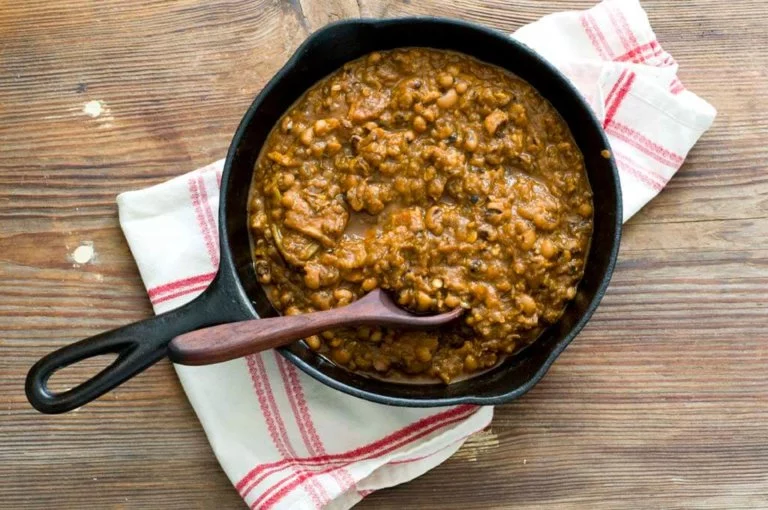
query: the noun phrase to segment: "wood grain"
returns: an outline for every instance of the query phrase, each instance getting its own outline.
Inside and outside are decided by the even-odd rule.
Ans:
[[[35,360],[59,345],[150,315],[151,310],[116,219],[115,194],[150,185],[222,157],[247,104],[308,33],[327,22],[344,17],[434,14],[464,18],[509,31],[550,12],[588,7],[590,0],[454,0],[313,0],[44,1],[5,2],[0,10],[0,491],[0,508],[244,508],[218,465],[168,363],[161,363],[100,401],[64,416],[40,416],[25,402],[22,378]],[[627,225],[616,275],[598,313],[541,384],[520,401],[498,408],[493,424],[445,464],[413,482],[368,496],[360,508],[768,508],[768,291],[768,112],[766,11],[763,1],[643,0],[661,43],[680,61],[682,82],[718,107],[719,116],[665,191]],[[72,252],[85,242],[93,244],[95,256],[84,265],[74,262]],[[96,100],[102,114],[91,118],[83,109]],[[63,374],[61,384],[78,379],[75,371]]]

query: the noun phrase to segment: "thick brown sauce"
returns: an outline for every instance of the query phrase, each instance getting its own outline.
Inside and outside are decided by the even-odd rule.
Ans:
[[[592,197],[581,156],[564,121],[530,85],[503,70],[453,52],[412,48],[375,53],[349,63],[314,86],[290,108],[269,136],[255,166],[249,212],[256,272],[277,310],[290,315],[343,306],[379,286],[391,292],[402,306],[421,312],[438,312],[461,306],[468,309],[461,322],[432,332],[365,327],[325,332],[307,339],[308,346],[346,368],[396,379],[452,381],[493,367],[501,358],[525,347],[560,316],[582,276],[592,229]]]

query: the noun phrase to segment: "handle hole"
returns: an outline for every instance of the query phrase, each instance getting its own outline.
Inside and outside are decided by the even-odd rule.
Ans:
[[[114,362],[118,358],[118,353],[107,353],[90,357],[73,364],[61,368],[55,371],[50,378],[47,384],[48,390],[53,393],[62,393],[75,387],[87,380],[91,378]]]

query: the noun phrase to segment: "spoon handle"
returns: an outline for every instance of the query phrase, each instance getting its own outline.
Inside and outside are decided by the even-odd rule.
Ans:
[[[411,322],[429,324],[442,316],[422,317],[415,317],[396,307],[379,288],[344,307],[305,314],[257,319],[219,325],[186,333],[176,337],[169,344],[168,356],[174,362],[187,365],[203,365],[226,361],[250,354],[282,346],[325,330],[344,326],[379,325],[397,325]]]
[[[366,317],[349,313],[348,307],[299,315],[274,317],[224,324],[189,332],[176,337],[170,342],[168,356],[173,362],[188,365],[204,365],[226,361],[257,352],[279,347],[334,327],[361,325],[366,324]]]

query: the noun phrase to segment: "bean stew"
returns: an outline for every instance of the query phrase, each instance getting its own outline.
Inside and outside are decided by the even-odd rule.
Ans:
[[[432,332],[365,327],[325,332],[305,339],[309,347],[348,369],[400,381],[426,377],[447,383],[485,370],[534,341],[546,327],[559,319],[583,274],[592,230],[593,202],[582,156],[568,128],[552,105],[527,83],[502,69],[455,52],[422,48],[405,48],[373,53],[349,63],[312,87],[291,107],[272,130],[255,165],[250,198],[249,217],[256,274],[274,307],[283,314],[291,315],[344,306],[378,287],[390,291],[400,305],[416,312],[435,313],[461,306],[468,310],[459,322]]]

